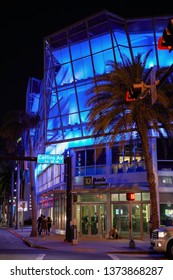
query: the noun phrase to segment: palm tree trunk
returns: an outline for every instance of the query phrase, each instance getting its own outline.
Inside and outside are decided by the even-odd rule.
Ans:
[[[150,153],[149,140],[148,134],[146,130],[142,129],[142,133],[140,135],[142,143],[145,160],[146,167],[147,173],[147,179],[150,190],[150,196],[151,214],[152,226],[152,230],[158,228],[159,226],[159,213],[158,209],[159,205],[159,201],[157,189],[155,174],[154,174],[152,162],[152,158]],[[139,128],[138,132],[140,130]]]

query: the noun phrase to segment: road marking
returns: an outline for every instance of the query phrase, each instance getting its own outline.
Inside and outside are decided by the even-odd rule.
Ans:
[[[44,256],[45,258],[46,254],[39,254],[36,258],[36,260],[40,260],[44,259]]]
[[[108,254],[109,258],[110,257],[112,258],[110,259],[119,260],[121,259],[114,254]]]

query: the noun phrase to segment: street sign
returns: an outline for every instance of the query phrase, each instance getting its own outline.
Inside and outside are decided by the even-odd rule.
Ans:
[[[60,155],[46,154],[38,154],[37,157],[37,163],[44,164],[64,164],[64,155]]]
[[[84,176],[83,179],[83,185],[86,186],[92,186],[92,176]]]
[[[106,178],[105,177],[102,177],[98,178],[93,178],[93,188],[97,187],[108,186],[109,184],[110,183],[106,182]]]
[[[19,212],[24,211],[28,211],[28,202],[26,201],[19,201],[18,206],[18,210]]]

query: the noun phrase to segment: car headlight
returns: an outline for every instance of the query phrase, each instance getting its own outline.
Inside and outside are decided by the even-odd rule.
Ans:
[[[165,237],[167,233],[163,231],[159,232],[158,233],[158,237],[160,238],[164,238]]]

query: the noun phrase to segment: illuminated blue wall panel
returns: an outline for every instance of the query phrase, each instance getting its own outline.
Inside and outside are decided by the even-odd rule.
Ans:
[[[88,18],[76,24],[45,38],[44,60],[45,66],[44,78],[45,82],[44,96],[46,104],[45,121],[46,130],[45,141],[57,143],[64,141],[73,142],[86,137],[90,136],[87,130],[87,114],[91,108],[87,108],[87,90],[93,85],[95,77],[109,71],[107,62],[111,60],[117,62],[123,62],[124,55],[131,59],[139,53],[147,53],[150,49],[152,51],[149,57],[147,67],[158,66],[156,67],[168,66],[173,63],[172,55],[167,51],[158,51],[157,46],[158,38],[162,35],[163,29],[167,26],[168,18],[150,18],[130,20],[125,20],[111,13],[105,11]]]

